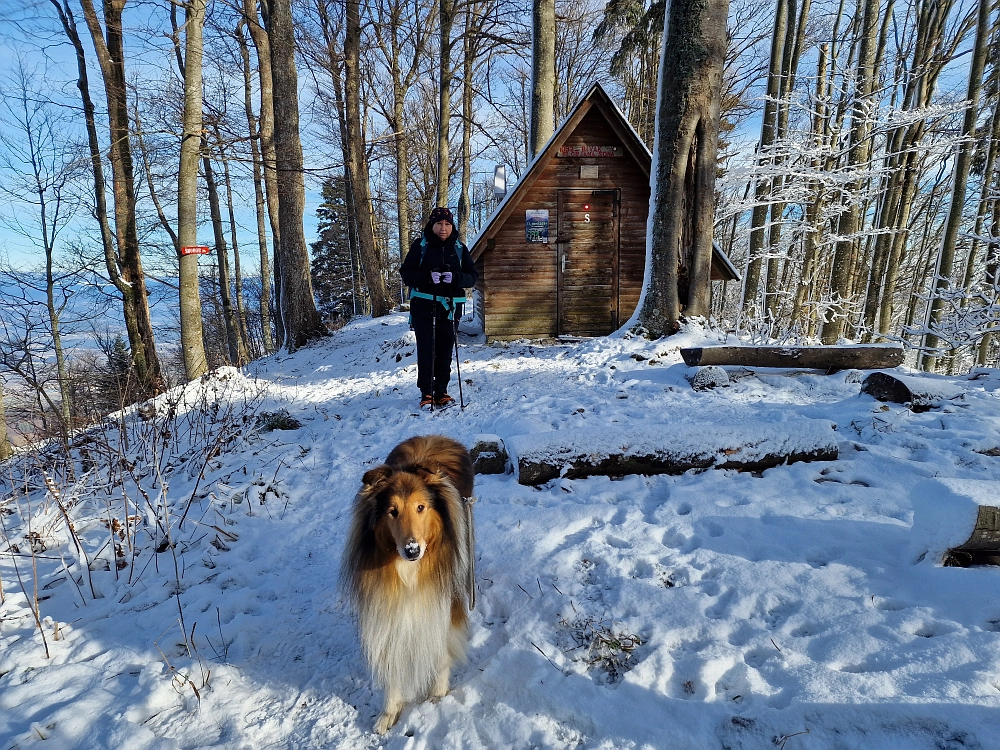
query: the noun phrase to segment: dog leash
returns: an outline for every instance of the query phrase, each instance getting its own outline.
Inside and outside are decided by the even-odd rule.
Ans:
[[[475,537],[473,513],[473,504],[477,501],[473,495],[469,497],[463,497],[462,501],[466,511],[467,533],[468,574],[469,598],[469,608],[471,612],[475,609],[476,599],[475,558]]]

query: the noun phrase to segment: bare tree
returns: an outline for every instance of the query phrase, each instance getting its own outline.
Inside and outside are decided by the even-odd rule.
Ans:
[[[554,116],[556,65],[555,57],[556,37],[556,25],[555,0],[533,0],[532,7],[533,28],[532,45],[532,78],[530,152],[532,156],[536,155],[554,133]]]
[[[72,404],[68,365],[63,343],[62,314],[72,293],[69,286],[75,274],[59,272],[56,267],[56,249],[60,234],[72,219],[80,203],[73,186],[85,164],[82,150],[65,136],[69,127],[68,118],[43,94],[41,82],[18,61],[10,87],[0,88],[2,112],[0,116],[0,161],[7,178],[0,183],[0,194],[4,195],[11,210],[2,218],[5,224],[42,250],[45,265],[40,283],[34,283],[32,275],[5,274],[25,288],[32,288],[43,297],[55,361],[60,397],[59,413],[63,438],[67,440],[71,427]]]
[[[260,304],[261,330],[264,353],[274,352],[274,344],[271,334],[270,307],[271,265],[268,255],[267,233],[266,228],[267,214],[265,202],[263,164],[260,145],[261,129],[261,118],[256,117],[253,106],[253,86],[251,61],[243,30],[248,24],[245,18],[241,18],[234,33],[238,44],[244,83],[244,105],[247,121],[251,159],[252,179],[254,187],[256,223],[261,279],[261,297]]]
[[[280,245],[281,237],[279,211],[277,167],[274,133],[275,110],[274,105],[274,87],[269,36],[258,17],[258,0],[243,0],[244,16],[256,53],[260,91],[259,126],[259,136],[266,193],[267,213],[270,225],[273,249],[273,272],[274,306],[279,312],[274,321],[277,335],[277,346],[282,346],[284,341],[284,327],[281,315],[281,255]],[[261,308],[270,308],[270,287],[262,278],[261,297]]]
[[[198,267],[200,254],[185,249],[197,246],[197,192],[198,170],[203,122],[202,76],[203,36],[207,0],[190,0],[186,6],[185,45],[182,69],[184,80],[184,110],[178,174],[177,232],[179,256],[179,299],[181,330],[181,345],[186,375],[189,380],[194,380],[207,372],[208,364],[204,346]]]
[[[357,220],[357,231],[361,261],[370,298],[372,317],[379,317],[391,311],[391,304],[385,287],[381,264],[376,250],[371,204],[370,184],[361,125],[360,104],[360,20],[358,0],[347,0],[346,7],[344,50],[345,135],[348,145],[348,161],[345,166],[349,177]]]
[[[437,182],[436,203],[440,206],[449,206],[450,159],[449,152],[451,105],[451,85],[453,73],[451,59],[451,54],[455,41],[451,38],[453,25],[456,14],[456,0],[439,0],[439,29],[440,39],[438,65],[438,84],[439,88],[437,140],[437,165],[436,174]]]
[[[945,293],[951,288],[956,244],[966,198],[966,182],[969,176],[978,114],[978,107],[987,56],[990,27],[989,18],[992,4],[986,0],[978,0],[978,7],[975,41],[969,73],[965,112],[962,130],[964,138],[959,144],[955,161],[953,189],[934,280],[934,296],[931,301],[923,347],[922,368],[932,372],[936,366],[938,339],[935,329],[940,327],[947,303]]]
[[[875,93],[876,57],[879,40],[879,17],[880,5],[878,0],[864,0],[859,32],[860,46],[856,74],[854,101],[851,114],[851,124],[846,169],[858,172],[865,169],[871,157],[872,147],[870,132],[872,125],[873,97]],[[840,217],[837,231],[838,239],[833,259],[830,286],[831,303],[827,310],[822,329],[822,339],[825,344],[834,344],[843,334],[847,318],[846,305],[850,301],[853,282],[852,274],[856,271],[855,259],[863,218],[859,193],[862,188],[862,177],[857,176],[844,187],[841,199],[846,208]]]
[[[274,92],[274,137],[278,184],[278,201],[280,232],[279,250],[281,258],[281,290],[280,309],[285,336],[284,347],[293,352],[315,338],[328,334],[317,310],[313,296],[308,253],[303,227],[305,200],[303,156],[299,128],[298,77],[295,62],[295,39],[290,0],[268,0],[268,31]]]
[[[400,0],[381,0],[372,5],[373,20],[372,31],[383,65],[387,68],[391,93],[390,106],[381,106],[381,114],[385,119],[393,139],[395,166],[395,196],[400,257],[406,253],[411,233],[412,215],[408,191],[410,149],[407,120],[405,116],[406,98],[419,76],[426,72],[429,63],[428,46],[434,26],[433,3],[419,0],[410,6]],[[464,80],[463,84],[472,85],[472,80]]]
[[[111,231],[105,194],[106,186],[103,170],[103,156],[97,133],[95,108],[90,93],[85,52],[68,0],[49,0],[56,9],[63,29],[75,49],[78,74],[77,84],[82,97],[94,178],[96,215],[100,226],[106,264],[109,277],[121,296],[125,323],[134,366],[141,390],[152,393],[161,387],[162,379],[152,326],[136,228],[136,198],[131,150],[124,64],[123,35],[121,16],[126,0],[105,0],[103,29],[92,0],[80,0],[84,15],[96,52],[104,83],[108,109],[110,137],[109,155],[112,168],[115,232]]]
[[[208,193],[218,267],[220,297],[222,305],[222,313],[227,346],[229,363],[236,366],[242,366],[248,362],[246,347],[233,303],[232,285],[230,277],[229,256],[227,243],[223,226],[218,185],[206,142],[202,154],[203,170]]]
[[[651,228],[647,251],[650,256],[643,296],[631,323],[640,325],[652,338],[676,332],[682,310],[691,317],[709,314],[710,273],[722,75],[727,41],[726,26],[729,0],[685,0],[669,4],[661,62]]]

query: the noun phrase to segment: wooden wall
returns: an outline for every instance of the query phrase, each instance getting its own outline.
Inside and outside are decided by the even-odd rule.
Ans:
[[[623,322],[629,318],[637,305],[642,284],[645,259],[646,220],[649,204],[649,175],[634,158],[609,123],[610,114],[601,99],[594,99],[591,107],[563,144],[567,146],[617,146],[623,155],[619,157],[557,157],[554,149],[547,154],[538,178],[520,195],[507,220],[493,233],[481,257],[481,286],[484,293],[485,333],[492,339],[557,336],[557,268],[558,208],[558,188],[621,189],[619,224],[620,247],[619,268],[619,320]],[[525,209],[549,209],[549,244],[529,243],[525,240]],[[599,172],[598,179],[580,179],[580,165],[597,165]]]

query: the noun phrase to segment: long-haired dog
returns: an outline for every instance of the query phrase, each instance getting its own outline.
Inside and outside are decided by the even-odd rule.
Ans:
[[[354,505],[352,523],[342,563],[341,582],[356,612],[362,645],[375,679],[384,692],[384,707],[375,724],[375,732],[384,733],[395,724],[406,702],[427,696],[442,697],[448,692],[451,666],[463,657],[468,637],[466,607],[472,561],[469,546],[471,528],[462,499],[473,497],[474,473],[470,456],[464,445],[444,436],[411,437],[392,450],[384,464],[366,472]]]

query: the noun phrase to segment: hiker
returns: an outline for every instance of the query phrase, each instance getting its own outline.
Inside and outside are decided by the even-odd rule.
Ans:
[[[418,371],[417,384],[421,394],[420,408],[452,406],[456,401],[447,392],[451,371],[451,360],[457,327],[465,300],[465,289],[475,286],[478,275],[468,249],[459,238],[451,211],[444,206],[433,209],[421,236],[414,240],[400,268],[401,279],[410,289],[411,325],[416,338]]]

